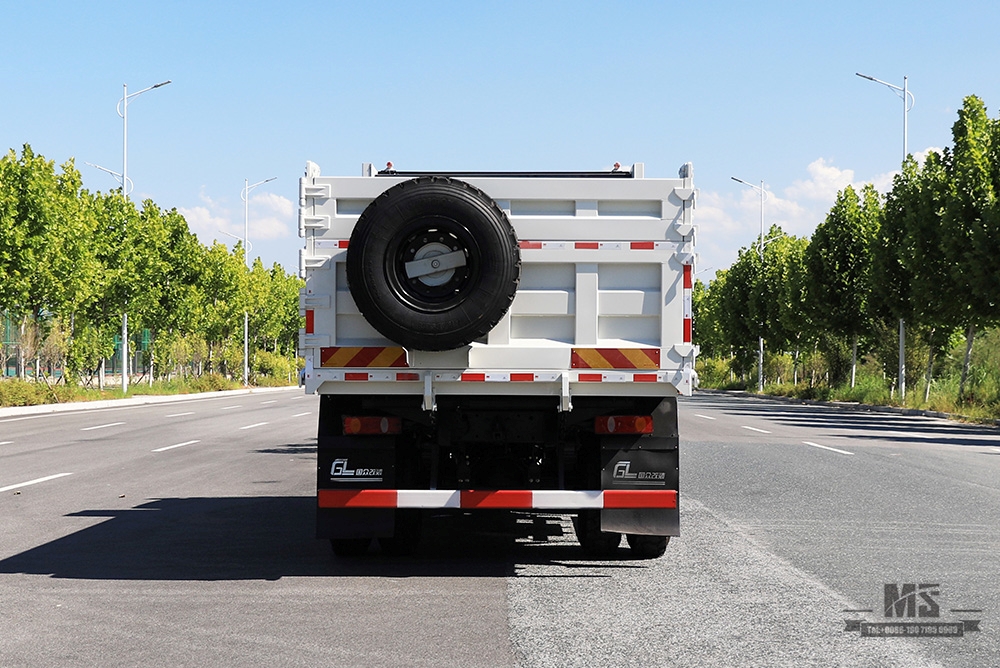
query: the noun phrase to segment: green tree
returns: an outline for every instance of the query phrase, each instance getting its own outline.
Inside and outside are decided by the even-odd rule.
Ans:
[[[871,185],[866,185],[862,192],[863,200],[850,185],[840,192],[828,216],[815,230],[807,250],[805,260],[808,273],[807,293],[812,319],[833,334],[852,341],[851,384],[853,388],[856,371],[858,338],[868,331],[869,299],[871,292],[871,249],[881,210],[878,194]],[[844,379],[832,378],[833,383]]]
[[[44,340],[46,324],[53,315],[72,312],[91,299],[93,279],[98,270],[98,262],[87,245],[97,221],[87,207],[81,193],[81,178],[71,159],[61,166],[62,172],[56,173],[54,162],[37,155],[25,144],[20,159],[12,149],[0,161],[0,233],[0,307],[19,317],[22,342]],[[19,374],[24,377],[25,357],[37,351],[22,347],[19,357]]]
[[[960,310],[966,331],[967,342],[959,389],[959,400],[964,398],[970,359],[976,328],[1000,321],[1000,301],[997,297],[997,260],[990,252],[996,253],[1000,228],[994,215],[997,197],[996,168],[990,161],[996,150],[991,146],[996,125],[988,118],[984,103],[977,96],[967,96],[952,130],[954,144],[948,171],[948,190],[942,225],[943,250],[950,267],[951,279],[956,292],[951,296]]]

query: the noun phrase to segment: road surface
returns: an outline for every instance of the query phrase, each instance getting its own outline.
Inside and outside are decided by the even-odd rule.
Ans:
[[[312,537],[317,399],[295,390],[204,397],[162,404],[35,415],[0,414],[0,599],[3,603],[0,666],[428,666],[702,666],[706,665],[987,666],[1000,663],[1000,433],[932,419],[705,394],[680,401],[682,533],[655,562],[620,559],[593,562],[578,551],[568,516],[547,515],[542,523],[517,515],[431,519],[420,554],[407,558],[335,559],[326,544]],[[846,621],[961,624],[978,619],[961,638],[872,638],[847,629]],[[903,592],[913,583],[915,606],[938,607],[938,617],[884,617],[885,585]]]

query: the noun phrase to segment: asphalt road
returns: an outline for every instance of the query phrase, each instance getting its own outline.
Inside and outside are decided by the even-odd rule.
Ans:
[[[317,400],[295,390],[212,397],[163,404],[36,415],[0,415],[0,666],[555,666],[702,666],[707,665],[1000,666],[1000,432],[928,419],[703,394],[681,402],[682,537],[672,540],[663,559],[649,561],[585,559],[576,545],[568,517],[547,516],[543,523],[512,514],[431,520],[419,555],[338,560],[312,535]],[[870,638],[845,629],[845,619],[887,622],[882,610],[885,584],[933,584],[940,617],[914,621],[980,620],[979,629],[957,638]]]

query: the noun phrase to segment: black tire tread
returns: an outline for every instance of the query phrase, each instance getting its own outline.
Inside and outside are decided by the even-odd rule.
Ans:
[[[407,347],[423,350],[446,350],[460,347],[484,336],[497,325],[511,305],[519,285],[521,264],[519,244],[516,233],[502,209],[482,190],[461,180],[443,176],[422,176],[399,183],[383,192],[367,206],[355,226],[348,247],[347,273],[349,288],[360,310],[370,324],[384,336]],[[433,319],[422,316],[413,322],[400,322],[400,308],[396,303],[389,306],[396,311],[395,317],[384,311],[386,305],[381,302],[386,296],[376,296],[374,288],[364,285],[368,263],[374,262],[381,266],[385,258],[363,256],[361,249],[381,219],[380,210],[392,207],[397,200],[410,204],[422,188],[437,196],[446,196],[449,190],[470,199],[462,204],[471,207],[487,207],[492,217],[486,224],[497,237],[483,241],[493,244],[500,243],[503,248],[493,248],[496,259],[510,269],[511,281],[504,278],[496,279],[497,284],[489,294],[480,292],[475,295],[481,301],[489,300],[488,308],[476,309],[476,317],[490,316],[483,320],[469,323],[451,331],[431,331]],[[509,253],[509,258],[500,257]]]

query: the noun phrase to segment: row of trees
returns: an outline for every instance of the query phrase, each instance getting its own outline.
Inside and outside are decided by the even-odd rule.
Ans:
[[[896,377],[896,324],[902,318],[909,333],[929,349],[926,372],[929,387],[936,352],[957,331],[963,331],[967,342],[958,398],[964,395],[972,345],[978,329],[1000,323],[1000,118],[991,120],[981,99],[968,96],[953,127],[953,146],[930,154],[921,165],[909,155],[884,198],[869,184],[858,191],[849,186],[839,193],[831,210],[810,239],[791,237],[773,225],[762,243],[741,250],[735,264],[706,286],[696,284],[694,297],[697,334],[704,355],[731,360],[736,373],[744,374],[753,366],[759,336],[765,339],[770,350],[790,352],[797,361],[803,351],[821,351],[832,383],[844,382],[856,366],[858,345],[877,356],[889,377]],[[916,381],[915,368],[907,376]]]
[[[210,371],[242,376],[243,313],[248,311],[251,343],[258,371],[275,373],[279,358],[293,365],[299,327],[298,292],[302,282],[276,264],[268,270],[257,259],[248,270],[239,244],[231,253],[224,244],[202,245],[176,210],[163,210],[148,198],[138,208],[118,191],[106,194],[87,192],[71,159],[60,169],[25,145],[20,156],[12,150],[0,159],[0,311],[15,334],[3,342],[3,369],[16,357],[18,375],[24,378],[30,365],[38,377],[53,363],[66,369],[64,377],[92,379],[115,353],[123,312],[128,314],[131,350],[142,348],[139,363],[148,378]]]

